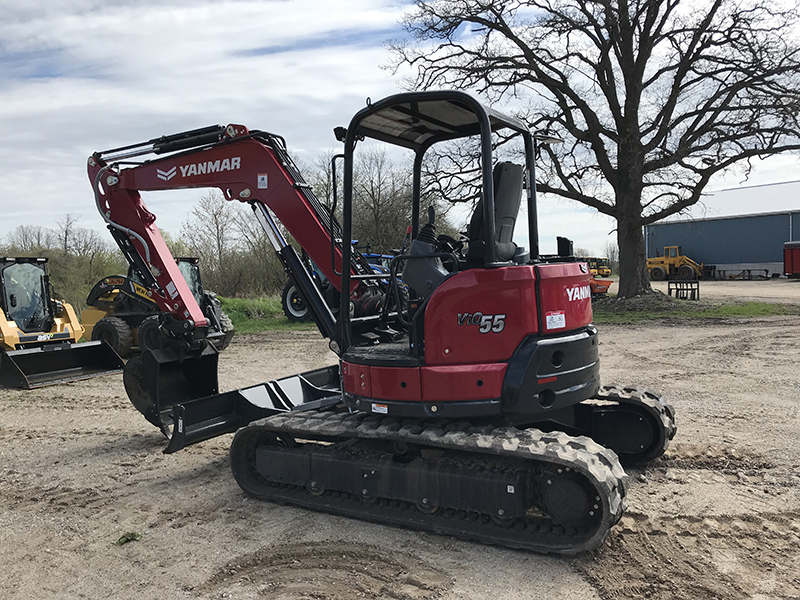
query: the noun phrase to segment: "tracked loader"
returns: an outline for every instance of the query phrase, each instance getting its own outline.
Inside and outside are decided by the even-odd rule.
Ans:
[[[152,300],[152,292],[143,286],[132,266],[126,276],[116,275],[105,277],[96,284],[89,293],[86,300],[87,308],[82,311],[81,316],[86,338],[97,341],[106,341],[121,357],[127,357],[135,345],[141,350],[157,347],[160,336],[158,331],[162,313],[157,303]],[[177,257],[176,262],[195,299],[209,323],[207,338],[218,350],[224,350],[229,346],[235,332],[233,324],[222,308],[216,293],[203,289],[198,257]]]
[[[52,299],[46,258],[1,258],[0,266],[0,386],[29,389],[102,375],[122,372],[124,362],[108,345],[101,342],[77,343],[84,331],[71,305]]]
[[[598,547],[624,512],[626,464],[644,464],[662,455],[675,432],[674,410],[660,395],[642,390],[600,385],[597,330],[593,325],[587,264],[567,257],[542,258],[539,253],[535,185],[535,139],[523,122],[486,107],[469,94],[453,91],[402,93],[370,103],[335,133],[344,150],[335,165],[343,165],[342,224],[334,218],[340,200],[323,207],[295,167],[280,136],[234,124],[199,129],[93,154],[87,163],[98,209],[122,250],[167,316],[162,325],[163,344],[129,361],[124,376],[127,393],[137,409],[169,438],[166,453],[234,431],[230,453],[233,475],[244,491],[254,497],[367,520],[536,551],[570,554]],[[216,351],[206,342],[207,322],[178,271],[139,192],[192,187],[218,187],[228,199],[250,205],[339,362],[335,365],[219,394]],[[412,154],[411,243],[407,251],[392,259],[390,276],[375,273],[352,247],[354,168],[358,147],[367,139],[404,148]],[[439,143],[468,139],[479,143],[481,195],[462,241],[436,234],[436,215],[423,201],[421,172],[425,153]],[[317,264],[350,308],[334,315],[291,245],[285,240],[279,221]],[[500,130],[521,140],[524,165],[495,161],[491,137]],[[519,213],[527,215],[528,249],[515,245],[513,235]],[[398,291],[399,279],[410,289],[406,299]]]

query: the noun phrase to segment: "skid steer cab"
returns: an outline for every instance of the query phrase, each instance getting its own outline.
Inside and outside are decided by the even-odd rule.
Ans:
[[[331,165],[335,179],[342,178],[342,196],[323,206],[293,163],[281,136],[236,125],[206,127],[93,154],[87,163],[98,209],[116,241],[166,316],[160,324],[168,343],[128,361],[124,376],[127,393],[137,409],[169,438],[168,453],[232,431],[231,466],[240,487],[255,497],[333,513],[537,551],[569,554],[599,546],[623,512],[625,491],[622,461],[643,464],[662,454],[675,431],[672,410],[658,395],[634,389],[600,387],[597,331],[592,322],[590,275],[587,265],[570,256],[540,257],[535,186],[536,140],[523,122],[487,107],[471,95],[454,90],[397,94],[365,106],[346,126],[333,130],[344,148]],[[216,352],[205,342],[209,326],[171,256],[139,192],[191,187],[217,187],[230,200],[249,204],[337,360],[337,364],[219,394]],[[407,199],[411,242],[378,273],[353,245],[359,148],[386,143],[409,153],[411,195]],[[438,234],[435,204],[423,190],[423,164],[430,149],[447,153],[450,144],[475,148],[478,196],[460,239]],[[285,235],[287,230],[329,283],[331,297],[326,297]],[[519,140],[517,161],[500,161],[494,155],[494,141],[499,136]]]
[[[45,258],[0,258],[0,360],[0,385],[29,389],[107,374],[120,373],[125,363],[107,344],[101,342],[77,343],[84,333],[72,305],[53,299]]]

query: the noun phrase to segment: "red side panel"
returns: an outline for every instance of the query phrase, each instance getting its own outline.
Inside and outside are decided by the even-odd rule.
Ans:
[[[487,269],[472,269],[458,273],[444,281],[434,292],[429,300],[425,315],[425,361],[427,366],[492,363],[508,360],[525,337],[538,331],[535,285],[535,267],[526,265]]]
[[[372,393],[371,397],[384,400],[413,401],[421,401],[420,369],[416,367],[397,368],[389,367],[373,367],[369,368],[372,382]]]
[[[425,311],[425,366],[401,368],[368,366],[342,362],[344,391],[360,396],[382,400],[439,402],[453,400],[478,400],[500,398],[508,361],[526,336],[539,333],[539,316],[537,300],[537,276],[542,309],[543,334],[558,334],[590,324],[592,319],[589,274],[583,271],[579,263],[511,266],[492,269],[473,269],[457,273],[443,282],[430,297]]]
[[[503,362],[498,364],[442,366],[436,367],[421,367],[422,393],[422,398],[426,401],[430,402],[434,401],[439,402],[454,400],[475,400],[500,398],[507,365]]]
[[[583,271],[581,267],[586,268],[585,263],[557,263],[537,266],[537,270],[540,278],[540,293],[542,317],[542,335],[562,333],[582,327],[591,323],[592,317],[590,279],[590,274]]]
[[[345,391],[359,396],[388,401],[433,402],[493,399],[500,397],[507,363],[461,365],[434,367],[405,367],[401,368],[369,366],[343,362],[342,369]]]
[[[369,366],[350,363],[346,362],[341,362],[343,385],[345,391],[361,396],[368,397],[372,397],[372,392],[370,370]]]

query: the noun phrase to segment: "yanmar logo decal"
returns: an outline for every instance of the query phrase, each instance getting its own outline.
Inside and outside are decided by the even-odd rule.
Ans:
[[[228,158],[182,165],[174,166],[168,170],[156,169],[156,174],[157,178],[163,181],[169,181],[177,175],[179,169],[181,177],[187,177],[236,170],[241,169],[241,157],[233,157]],[[264,175],[264,183],[263,187],[266,187],[266,175]],[[262,187],[261,182],[259,178],[259,187]]]
[[[164,171],[160,169],[156,169],[157,177],[164,181],[168,181],[175,176],[177,171],[175,166],[167,171]]]
[[[591,299],[591,288],[587,285],[566,289],[569,301],[574,301],[586,299]]]
[[[179,166],[181,176],[184,177],[228,171],[241,169],[241,157],[233,157],[219,160],[194,163],[183,166]]]

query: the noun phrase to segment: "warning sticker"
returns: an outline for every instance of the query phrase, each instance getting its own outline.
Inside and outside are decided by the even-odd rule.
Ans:
[[[566,324],[565,311],[561,310],[562,311],[550,311],[546,313],[546,321],[545,325],[547,330],[565,328]]]
[[[258,174],[257,181],[257,185],[258,189],[267,189],[268,187],[268,175],[266,174]]]
[[[175,282],[169,282],[166,287],[166,290],[172,299],[174,299],[178,294],[178,292],[174,283]]]
[[[372,407],[372,413],[388,414],[388,406],[383,404],[374,404],[373,402]]]

